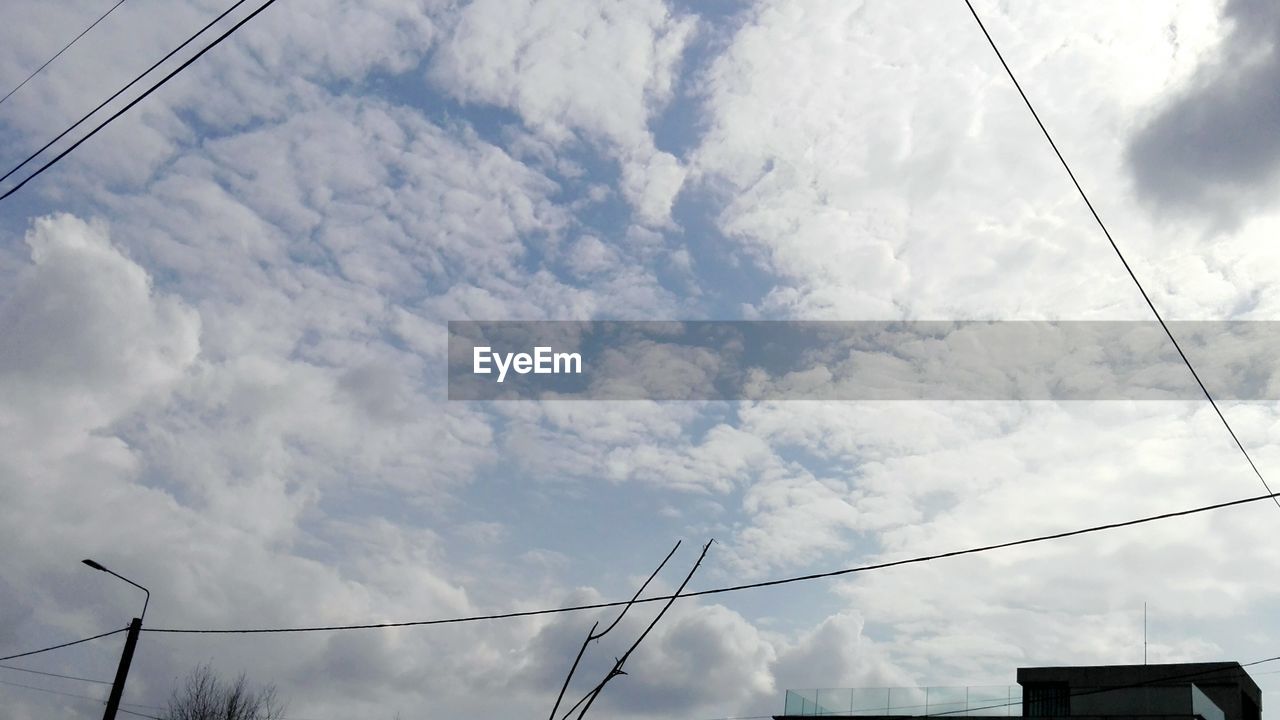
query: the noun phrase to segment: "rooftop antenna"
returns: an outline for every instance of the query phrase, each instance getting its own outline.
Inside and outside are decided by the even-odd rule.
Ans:
[[[1147,665],[1147,603],[1148,602],[1144,601],[1144,617],[1143,615],[1144,623],[1144,636],[1143,649],[1144,653],[1143,664]]]

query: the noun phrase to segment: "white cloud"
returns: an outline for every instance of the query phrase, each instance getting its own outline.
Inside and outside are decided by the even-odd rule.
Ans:
[[[69,422],[81,432],[96,430],[148,398],[165,393],[180,379],[199,351],[200,318],[178,298],[154,292],[146,272],[111,244],[105,224],[90,224],[66,214],[38,219],[26,236],[32,263],[18,273],[0,305],[0,372],[9,433],[33,439],[50,432],[54,441]],[[39,416],[48,424],[32,422]]]
[[[686,179],[687,170],[676,157],[667,152],[646,150],[624,161],[622,169],[622,192],[634,204],[638,218],[644,224],[654,227],[669,226],[672,206]]]
[[[760,306],[770,316],[846,319],[932,318],[1144,318],[1147,310],[964,8],[941,13],[923,3],[762,3],[711,67],[703,84],[711,126],[693,164],[696,176],[726,198],[719,226],[780,280]],[[1195,233],[1140,214],[1129,193],[1120,137],[1172,78],[1185,77],[1216,37],[1199,25],[1205,8],[1156,3],[1117,10],[1099,5],[1066,17],[1050,8],[1004,10],[980,7],[1012,66],[1160,305],[1198,318],[1232,310],[1240,294],[1221,300],[1200,291],[1214,280],[1203,272],[1169,272],[1163,263],[1202,250]],[[1244,248],[1260,235],[1252,231],[1231,241]]]
[[[428,618],[620,597],[636,585],[621,573],[658,534],[717,538],[702,586],[899,558],[1256,493],[1258,488],[1213,414],[1186,406],[857,403],[549,403],[482,406],[443,401],[444,321],[468,318],[679,318],[713,313],[691,289],[671,291],[673,272],[708,297],[749,295],[755,280],[716,260],[758,259],[767,286],[749,311],[788,317],[1147,317],[963,10],[906,3],[759,5],[743,12],[725,45],[698,46],[706,69],[687,64],[696,21],[659,3],[481,2],[464,5],[328,2],[289,11],[282,3],[36,187],[31,207],[52,203],[103,223],[53,215],[0,255],[0,426],[0,545],[23,548],[0,561],[0,646],[19,649],[113,628],[136,602],[131,589],[74,565],[89,553],[154,588],[149,624],[224,627]],[[603,700],[617,717],[718,716],[776,710],[787,686],[1002,682],[1019,663],[1126,661],[1137,646],[1136,611],[1149,595],[1159,620],[1155,659],[1270,655],[1272,594],[1259,579],[1279,563],[1266,534],[1276,510],[1258,506],[1134,531],[720,598],[724,606],[679,602]],[[1205,4],[981,9],[1117,233],[1161,306],[1180,318],[1270,312],[1275,218],[1264,207],[1237,231],[1205,238],[1198,228],[1148,219],[1125,190],[1124,138],[1157,100],[1186,81],[1223,33]],[[226,638],[146,635],[130,684],[131,700],[163,699],[174,675],[200,659],[281,684],[299,717],[411,715],[429,702],[444,715],[532,716],[545,712],[590,617],[586,615],[325,636]],[[216,8],[144,3],[132,44],[99,32],[5,110],[6,138],[32,139]],[[657,150],[651,126],[687,84],[701,84],[709,124],[699,147],[683,158]],[[71,16],[23,4],[0,30],[0,77],[13,77]],[[668,214],[687,177],[710,193],[723,237],[673,229]],[[1224,408],[1264,470],[1278,461],[1274,412],[1246,404]],[[66,672],[111,676],[117,645],[65,656]],[[388,88],[421,71],[465,106],[436,116],[433,93]],[[3,691],[16,717],[48,717],[47,705]],[[523,127],[493,127],[492,108],[514,112]],[[631,211],[601,223],[621,196]]]
[[[566,141],[579,129],[630,149],[650,143],[646,126],[654,105],[667,101],[671,94],[675,67],[693,26],[688,18],[674,18],[662,1],[586,3],[575,0],[482,0],[468,5],[438,50],[431,69],[432,77],[463,99],[514,108],[533,127],[555,141]]]
[[[94,181],[82,184],[79,175],[70,176],[79,192],[97,192],[104,181],[136,186],[204,133],[226,131],[288,116],[299,108],[327,103],[326,85],[353,81],[375,72],[398,73],[414,67],[433,45],[448,3],[378,1],[373,3],[327,0],[296,9],[278,5],[267,9],[67,159],[66,166],[87,169]],[[111,16],[5,103],[3,121],[16,135],[8,137],[16,147],[35,149],[125,84],[219,14],[229,4],[194,1],[127,3]],[[23,22],[5,23],[0,35],[0,71],[15,84],[67,41],[69,28],[86,26],[98,8],[82,8],[74,20],[66,10],[52,13],[42,2],[22,2],[5,9]],[[184,60],[253,10],[253,2],[234,13],[178,57]],[[108,109],[117,109],[177,66],[173,60]],[[58,196],[65,188],[43,185],[34,189]]]
[[[792,643],[780,650],[775,673],[784,687],[793,688],[827,687],[836,688],[911,687],[916,681],[912,676],[886,659],[887,648],[878,646],[863,634],[865,623],[857,612],[845,611],[831,616]]]
[[[430,79],[465,102],[490,104],[514,110],[534,132],[561,146],[578,137],[604,145],[607,155],[620,162],[623,180],[621,188],[643,223],[660,226],[668,223],[672,203],[687,171],[675,156],[655,149],[648,122],[671,98],[681,57],[695,27],[690,17],[675,16],[662,1],[593,3],[576,0],[482,0],[467,5],[432,59]]]

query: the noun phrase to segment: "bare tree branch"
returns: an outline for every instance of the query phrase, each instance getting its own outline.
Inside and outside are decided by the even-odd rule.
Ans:
[[[714,541],[712,538],[703,547],[699,558],[677,590],[671,596],[663,607],[647,627],[622,656],[616,659],[613,668],[606,674],[605,678],[567,712],[563,718],[567,718],[579,704],[583,706],[577,717],[582,720],[591,706],[599,696],[607,683],[617,676],[625,674],[623,667],[629,657],[643,641],[679,596],[698,569]]]
[[[166,720],[281,720],[285,708],[278,700],[274,686],[269,685],[256,691],[250,687],[243,672],[234,682],[225,683],[218,678],[209,665],[199,665],[190,672],[181,687],[172,693],[165,716]]]
[[[583,642],[567,675],[548,720],[554,720],[555,715],[573,676],[589,644],[605,635],[617,625],[651,582],[675,553],[680,546],[682,541],[677,541],[673,548],[659,565],[644,582],[610,625],[598,634],[595,631],[598,626],[598,622],[594,623],[586,638]],[[579,704],[575,704],[567,713],[571,713]]]

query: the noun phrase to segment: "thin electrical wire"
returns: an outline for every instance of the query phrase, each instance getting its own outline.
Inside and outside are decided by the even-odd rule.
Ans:
[[[80,694],[73,693],[8,681],[0,680],[0,684],[23,688],[40,692],[91,701],[102,706],[106,704],[106,698],[102,699]],[[134,703],[121,703],[120,712],[127,712],[124,706],[162,711],[164,708],[149,705]]]
[[[133,100],[114,113],[88,133],[5,192],[0,195],[0,201],[9,197],[61,160],[85,142],[170,80],[259,14],[275,3],[278,0],[267,0],[263,4],[204,47]]]
[[[128,631],[126,627],[85,638],[39,649],[6,656],[0,657],[0,661],[6,661],[14,659],[38,654],[76,645]]]
[[[71,125],[0,177],[0,181],[4,181],[78,127],[108,104],[127,91],[162,64],[189,45],[210,28],[246,2],[248,0],[238,0],[182,43],[169,52],[132,80],[96,106]]]
[[[1134,519],[982,546],[824,572],[679,594],[679,598],[694,598],[828,578],[979,553],[1139,525],[1239,506],[1275,498],[1277,494],[1268,494]],[[218,629],[142,628],[143,632],[179,634],[254,634],[323,632],[455,624],[517,618],[618,607],[634,601],[614,601],[564,607],[416,621],[280,628]],[[634,600],[636,604],[672,600],[672,594]]]
[[[4,680],[0,680],[0,684],[24,688],[36,691],[93,701],[99,704],[105,704],[106,700],[88,696],[18,683]],[[111,686],[112,682],[59,674],[7,665],[0,665],[1,668],[72,680],[101,684]],[[4,658],[8,659],[45,652],[97,639],[129,630],[127,627],[122,629],[86,638]],[[122,703],[118,711],[150,718],[156,717],[127,710],[125,706],[160,711],[165,711],[163,707],[138,703]],[[280,720],[307,720],[294,716],[282,716]]]
[[[29,75],[20,83],[3,96],[0,100],[1,105],[66,51],[103,20],[115,11],[126,0],[119,0],[61,49]]]
[[[8,681],[0,680],[0,684],[16,687],[57,695],[92,701],[101,704],[105,704],[105,699],[101,699],[79,694],[66,692]]]
[[[1092,203],[1008,64],[970,0],[964,0],[967,7],[1032,116],[1087,207],[1128,274],[1137,287],[1143,299],[1161,326],[1234,442],[1267,492],[1271,492],[1269,485],[1187,356],[1144,288]],[[1273,497],[1276,506],[1280,509],[1280,498]]]
[[[137,712],[122,708],[117,708],[118,712],[119,712],[138,717],[147,718],[150,720],[165,720],[157,716]]]
[[[45,676],[85,682],[106,685],[112,685],[112,681],[99,680],[75,676],[65,675],[28,668],[24,668],[10,665],[0,664],[0,668],[8,670],[21,672]]]

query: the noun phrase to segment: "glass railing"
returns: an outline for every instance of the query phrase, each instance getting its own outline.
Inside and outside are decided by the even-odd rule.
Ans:
[[[1003,686],[933,687],[901,687],[786,690],[784,714],[790,716],[958,716],[1021,716],[1022,687],[1018,685]]]

